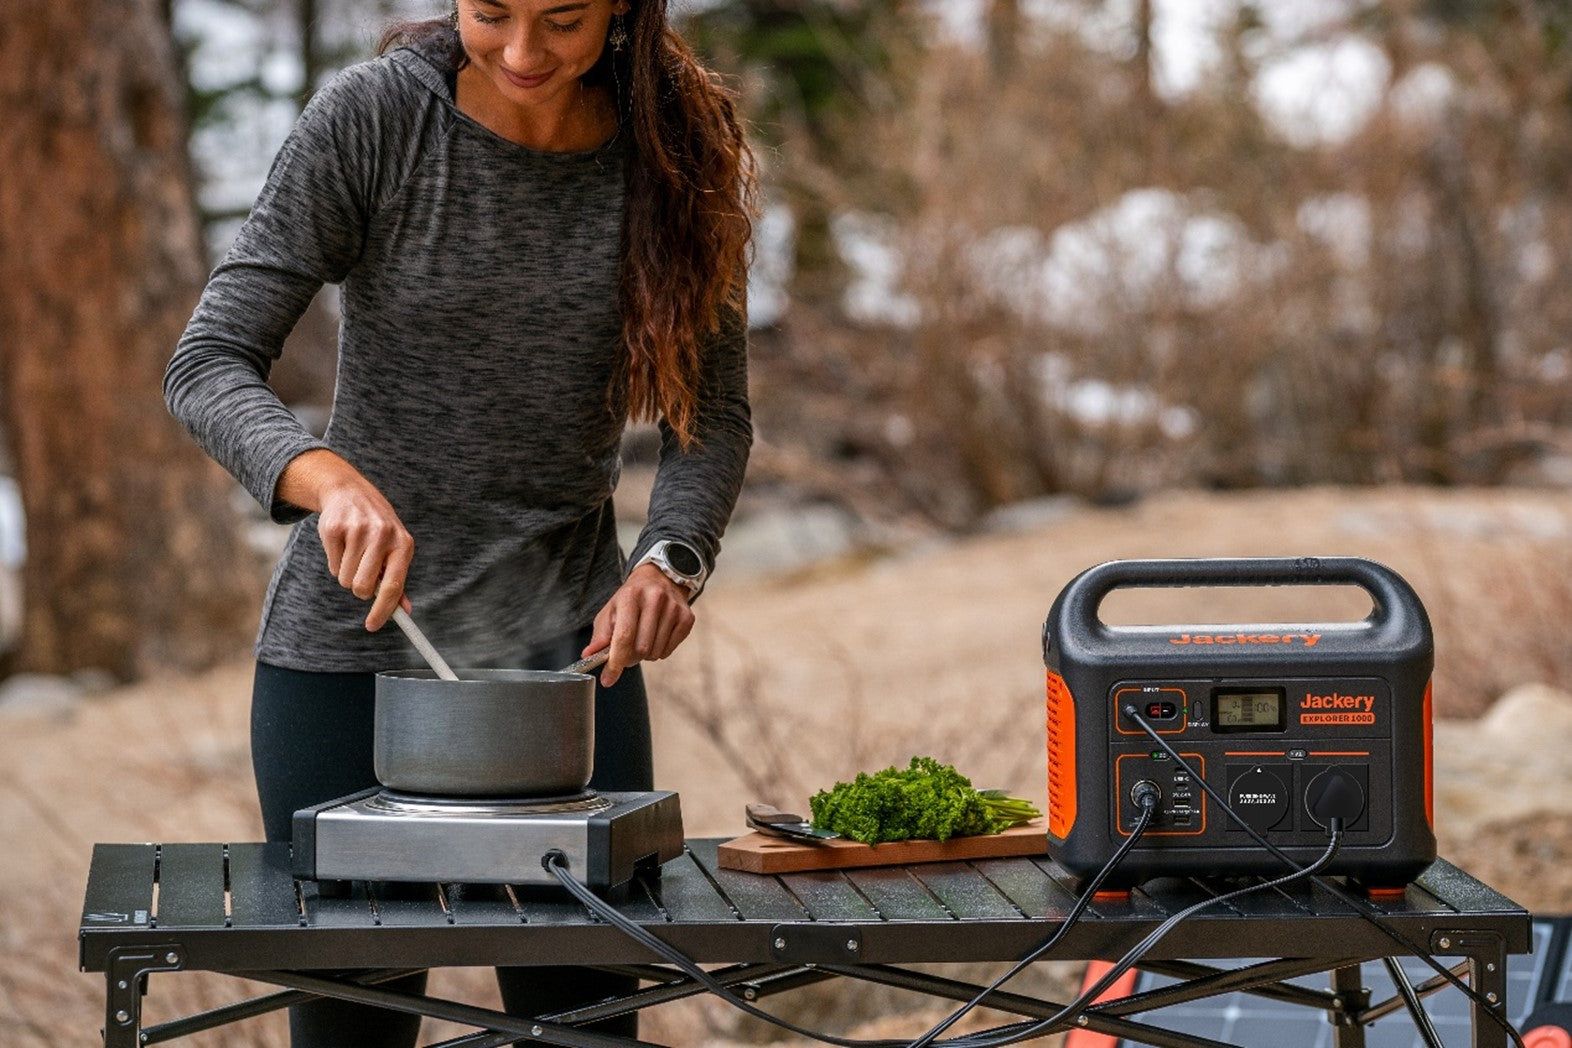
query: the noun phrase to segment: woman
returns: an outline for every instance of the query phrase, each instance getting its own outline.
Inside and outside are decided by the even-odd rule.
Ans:
[[[176,418],[281,522],[296,522],[267,594],[256,647],[251,744],[267,839],[288,840],[292,811],[375,785],[371,762],[373,672],[418,662],[398,631],[381,628],[402,603],[455,666],[557,666],[610,647],[597,687],[595,788],[648,789],[652,784],[648,715],[638,661],[667,657],[693,627],[689,603],[702,587],[737,496],[750,444],[743,298],[754,185],[749,154],[729,99],[666,24],[665,0],[459,0],[450,19],[394,27],[377,59],[346,70],[318,92],[284,145],[243,229],[212,277],[165,376],[166,399]],[[341,284],[342,322],[333,415],[322,440],[309,434],[264,384],[288,332],[323,282]],[[659,419],[663,445],[646,527],[625,563],[617,546],[612,502],[621,433],[629,417]],[[294,1044],[413,1044],[418,1020],[333,1001],[292,1010]],[[506,1006],[517,1014],[539,1014],[618,990],[584,972],[499,971]]]

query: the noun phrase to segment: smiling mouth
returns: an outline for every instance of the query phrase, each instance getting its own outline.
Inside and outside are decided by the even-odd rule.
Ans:
[[[552,75],[551,71],[532,75],[521,75],[503,67],[502,72],[509,82],[521,88],[527,88],[538,86],[546,81]]]

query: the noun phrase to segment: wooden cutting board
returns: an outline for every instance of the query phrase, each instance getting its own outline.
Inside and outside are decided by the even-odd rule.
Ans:
[[[1046,854],[1046,832],[1041,820],[1034,821],[996,834],[954,838],[947,841],[917,840],[868,845],[844,839],[830,840],[818,845],[794,842],[753,832],[722,844],[718,850],[718,866],[747,872],[768,874],[869,866]]]

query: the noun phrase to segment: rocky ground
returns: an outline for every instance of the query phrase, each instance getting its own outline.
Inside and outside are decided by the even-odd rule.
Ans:
[[[1436,747],[1438,828],[1442,853],[1539,913],[1572,912],[1572,699],[1552,686],[1572,680],[1572,504],[1562,495],[1530,491],[1317,490],[1242,495],[1170,494],[1112,510],[1052,502],[1001,517],[990,532],[963,541],[863,533],[824,516],[787,514],[740,521],[727,547],[732,558],[699,605],[700,627],[676,658],[650,668],[660,786],[679,790],[690,836],[728,836],[741,831],[742,801],[756,798],[800,810],[810,793],[841,778],[927,753],[956,764],[980,784],[1004,786],[1042,803],[1045,791],[1039,630],[1054,595],[1079,570],[1105,559],[1142,556],[1357,554],[1388,562],[1415,584],[1435,623],[1438,647]],[[107,692],[61,681],[0,688],[0,833],[0,1044],[27,1048],[96,1044],[102,1005],[101,978],[76,973],[75,931],[89,854],[94,841],[258,839],[246,749],[248,664],[236,661],[200,677],[158,679]],[[1113,621],[1277,621],[1359,617],[1366,608],[1356,593],[1222,590],[1197,609],[1193,595],[1161,593],[1104,608]],[[799,1021],[880,1037],[915,1033],[938,1014],[903,1015],[910,1004],[895,995],[818,991],[777,1001]],[[645,1036],[669,1044],[733,1044],[762,1036],[716,1005],[689,1004],[652,1015]],[[193,975],[157,978],[147,1004],[153,1020],[234,999],[233,983]],[[280,1022],[265,1018],[190,1044],[283,1046]],[[435,988],[485,1001],[491,993],[481,972],[446,972]],[[1074,980],[1074,965],[1048,966],[1033,975],[1039,988]],[[803,556],[780,548],[799,539]]]

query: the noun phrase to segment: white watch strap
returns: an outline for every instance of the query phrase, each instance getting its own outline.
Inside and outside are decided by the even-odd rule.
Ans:
[[[659,540],[634,566],[635,568],[646,563],[652,564],[669,578],[689,591],[690,598],[696,596],[701,591],[708,572],[701,567],[701,572],[697,578],[686,576],[669,563],[664,551],[671,540]]]

